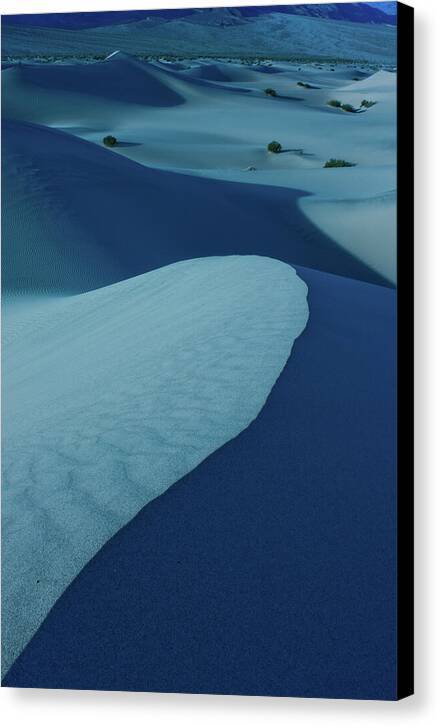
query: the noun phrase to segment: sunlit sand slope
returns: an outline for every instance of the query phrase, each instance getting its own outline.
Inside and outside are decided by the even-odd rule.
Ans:
[[[3,371],[5,421],[3,425],[3,673],[8,669],[66,587],[103,544],[136,514],[139,509],[200,463],[209,454],[243,430],[257,416],[289,356],[295,339],[302,331],[308,318],[307,288],[289,265],[268,258],[231,256],[182,262],[102,289],[69,298],[56,298],[42,306],[23,307],[19,323],[5,321]]]

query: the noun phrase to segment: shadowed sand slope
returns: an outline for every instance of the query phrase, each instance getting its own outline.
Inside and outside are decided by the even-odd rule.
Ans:
[[[230,75],[217,64],[210,64],[207,63],[203,64],[198,64],[191,68],[186,73],[187,76],[198,78],[205,80],[217,81],[222,82],[227,82],[231,80]]]
[[[65,93],[73,93],[86,96],[90,95],[130,104],[164,107],[169,107],[184,103],[184,98],[174,90],[166,81],[172,80],[150,64],[144,63],[122,53],[112,54],[105,62],[84,65],[80,64],[68,65],[23,65],[10,71],[11,83],[30,89],[34,86],[43,89]]]
[[[395,291],[300,268],[298,272],[309,287],[310,319],[263,410],[250,426],[146,508],[98,553],[57,603],[44,624],[5,679],[6,685],[40,687],[253,694],[264,695],[388,699],[396,698],[395,626],[396,620],[394,542],[395,531],[394,468],[395,405],[394,372],[395,340],[394,333]]]
[[[3,669],[8,669],[65,588],[102,545],[144,506],[256,418],[307,320],[306,286],[289,266],[270,258],[228,256],[182,262],[91,292],[69,298],[56,298],[41,308],[32,307],[3,331],[3,402],[8,415],[3,425]]]
[[[370,64],[277,63],[260,67],[222,61],[142,62],[117,51],[102,62],[29,63],[3,70],[3,274],[4,490],[3,670],[9,668],[42,622],[42,627],[5,679],[11,685],[393,698],[394,692],[394,377],[395,171],[395,74],[374,71]],[[108,52],[151,40],[189,47],[213,48],[223,27],[176,22],[121,30],[83,33],[9,30],[5,41],[70,45],[75,35],[76,53],[98,41]],[[274,37],[309,47],[346,53],[346,25],[306,18],[291,21],[274,16],[267,23],[246,22],[226,29],[231,48],[243,40],[260,53]],[[369,57],[392,56],[394,30],[363,27],[349,33],[349,43]],[[350,114],[327,104],[338,97],[358,108],[363,97],[377,104]],[[307,287],[290,266],[298,266],[309,287],[311,322],[295,344],[308,319]],[[329,157],[353,162],[349,168],[323,168]],[[271,155],[266,146],[273,138],[282,143],[282,153]],[[102,146],[107,133],[118,137],[113,149]]]
[[[246,200],[261,195],[259,190],[242,191],[250,185],[291,189],[291,205],[281,202],[282,193],[264,192],[264,209],[273,215],[275,225],[284,229],[274,237],[281,240],[292,217],[299,219],[294,199],[305,192],[311,195],[300,208],[323,234],[312,233],[313,243],[297,257],[296,252],[304,240],[290,228],[290,246],[295,255],[287,260],[371,281],[386,280],[387,284],[395,284],[394,268],[388,261],[395,257],[396,177],[396,74],[384,71],[374,72],[369,66],[279,63],[271,68],[278,72],[269,76],[256,70],[258,66],[221,62],[186,61],[186,70],[175,70],[171,64],[142,62],[117,51],[104,61],[85,64],[27,64],[2,71],[3,117],[22,122],[33,122],[61,130],[101,147],[103,137],[110,133],[119,140],[112,152],[147,167],[148,200],[139,203],[134,178],[116,190],[117,172],[129,167],[113,166],[114,182],[99,179],[95,163],[103,157],[64,141],[66,155],[88,156],[91,177],[109,197],[112,182],[122,221],[138,219],[148,211],[150,218],[142,223],[152,232],[158,212],[147,206],[150,199],[161,213],[169,203],[169,191],[158,203],[155,192],[164,178],[153,174],[151,168],[240,183],[240,190],[202,184],[168,178],[175,218],[180,229],[187,226],[180,216],[179,199],[191,210],[194,227],[210,218],[219,219],[218,233],[225,228],[225,219],[235,227],[238,236],[259,235],[256,228],[262,224],[264,237],[268,228],[258,204],[253,204],[252,217],[242,224],[249,208]],[[97,199],[98,191],[84,201],[70,226],[72,230],[88,216],[84,239],[101,220],[102,213],[94,211],[98,218],[94,221],[86,210],[94,201],[102,211],[109,203]],[[341,249],[376,272],[373,279],[337,260]],[[31,156],[62,143],[48,135],[27,142]],[[333,241],[334,265],[328,266],[320,244],[324,235]],[[325,169],[323,164],[331,158],[343,159],[355,165],[349,168]],[[351,104],[358,112],[348,113],[328,105],[330,99]],[[365,210],[376,222],[372,245],[364,222]],[[71,189],[71,182],[61,180],[61,187],[68,186],[72,207],[82,192]],[[281,154],[269,154],[266,144],[273,139],[282,144]],[[166,230],[165,248],[176,236],[173,229]],[[278,97],[268,97],[263,90],[272,85]],[[49,172],[52,179],[68,171],[54,168]],[[360,108],[363,99],[375,102],[371,108]],[[44,175],[46,163],[42,157],[37,164]],[[119,223],[112,208],[111,222],[117,229]],[[131,203],[124,189],[129,189],[137,203]],[[81,235],[77,235],[71,246],[77,248]],[[166,212],[166,222],[172,228],[174,222]],[[346,235],[348,219],[353,239]],[[32,182],[30,195],[39,195]],[[201,249],[188,257],[206,254]],[[71,162],[77,174],[79,162]]]
[[[124,158],[110,150],[53,129],[17,121],[6,121],[3,125],[4,156],[3,161],[4,214],[2,221],[4,238],[9,241],[4,250],[3,281],[5,292],[41,291],[62,292],[79,292],[115,282],[182,259],[212,255],[237,254],[268,254],[289,263],[303,265],[375,282],[386,282],[380,275],[345,251],[308,221],[296,204],[302,193],[293,190],[201,178],[149,168]]]

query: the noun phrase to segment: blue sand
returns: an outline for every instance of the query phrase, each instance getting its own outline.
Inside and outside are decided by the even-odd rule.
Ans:
[[[21,79],[42,88],[78,93],[112,99],[116,88],[118,101],[136,104],[145,104],[149,106],[170,107],[184,103],[184,98],[174,91],[163,84],[149,70],[147,64],[130,59],[128,73],[123,60],[122,54],[117,54],[117,63],[110,57],[105,63],[81,65],[65,65],[61,67],[54,65],[28,65],[24,64],[20,67]]]
[[[310,321],[260,415],[249,427],[149,505],[107,543],[60,598],[41,627],[4,679],[4,685],[26,687],[133,690],[377,699],[396,699],[395,484],[395,290],[303,268],[296,268],[309,287]]]
[[[5,308],[2,331],[4,392],[3,403],[9,414],[3,425],[2,590],[2,674],[6,673],[63,592],[101,547],[148,503],[202,462],[207,456],[241,432],[258,415],[290,355],[293,343],[305,327],[308,317],[307,288],[290,265],[265,257],[228,255],[180,262],[85,294],[28,305],[14,302]]]
[[[9,120],[2,123],[4,149],[2,170],[5,193],[12,196],[10,203],[5,197],[4,231],[8,233],[10,242],[4,253],[2,276],[4,290],[11,291],[27,287],[59,292],[81,292],[113,283],[182,260],[214,255],[248,254],[270,256],[294,265],[300,265],[380,284],[389,285],[386,280],[331,240],[309,221],[299,208],[298,202],[305,192],[285,188],[206,179],[142,166],[107,149],[60,131],[35,124]],[[62,207],[59,221],[63,226],[63,234],[38,213],[47,203],[47,187],[56,190],[56,198],[69,199],[68,210]],[[13,203],[15,194],[23,194],[23,182],[30,183],[39,204],[26,215],[18,213]],[[86,239],[86,247],[78,247],[78,239]],[[110,202],[115,197],[118,205],[113,209]],[[76,257],[82,264],[70,264]],[[11,175],[15,165],[19,173]],[[28,167],[33,173],[28,180]],[[172,200],[172,215],[168,210]]]

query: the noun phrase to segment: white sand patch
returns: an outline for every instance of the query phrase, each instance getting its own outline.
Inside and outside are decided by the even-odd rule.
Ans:
[[[354,199],[320,199],[316,197],[307,197],[300,200],[301,207],[310,220],[345,249],[372,269],[379,273],[392,284],[396,284],[397,271],[396,266],[396,191],[372,197]],[[331,174],[343,173],[344,169],[332,169]]]
[[[355,92],[362,93],[366,91],[370,93],[381,94],[386,94],[390,95],[394,93],[396,86],[396,73],[381,70],[352,84],[346,86],[341,90],[354,90]]]
[[[34,300],[15,308],[13,299],[4,312],[4,351],[3,372],[5,421],[3,427],[3,672],[13,663],[65,588],[106,541],[144,506],[201,462],[209,454],[245,429],[260,411],[289,356],[295,339],[303,330],[308,319],[307,288],[290,266],[269,258],[232,256],[206,258],[182,262],[94,291],[68,298],[43,298],[39,307]]]

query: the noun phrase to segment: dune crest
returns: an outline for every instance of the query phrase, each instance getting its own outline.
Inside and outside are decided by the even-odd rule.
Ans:
[[[3,370],[4,404],[9,413],[3,427],[3,557],[3,672],[9,668],[69,583],[104,544],[142,508],[250,424],[262,408],[308,318],[307,287],[291,267],[273,259],[254,256],[228,256],[184,261],[101,289],[73,297],[55,298],[40,307],[24,306],[10,333],[5,325]]]
[[[397,277],[396,252],[396,190],[383,194],[360,198],[323,198],[311,197],[303,198],[300,202],[301,207],[313,223],[332,238],[347,251],[379,274],[391,284],[396,285]]]
[[[201,178],[144,166],[108,149],[59,130],[21,121],[5,121],[2,128],[5,145],[3,173],[4,204],[3,233],[9,238],[4,250],[2,275],[4,292],[64,294],[80,293],[119,281],[177,261],[208,255],[248,254],[269,255],[294,265],[298,264],[373,282],[383,282],[382,278],[311,225],[299,208],[298,199],[304,194],[287,189]],[[342,176],[322,170],[327,191]],[[254,178],[245,172],[248,182]]]

